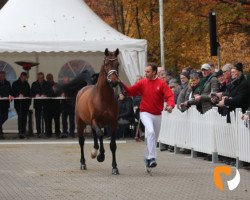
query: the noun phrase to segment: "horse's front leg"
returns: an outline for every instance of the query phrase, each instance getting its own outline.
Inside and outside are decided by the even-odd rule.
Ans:
[[[85,170],[87,169],[86,166],[84,154],[84,144],[85,140],[84,135],[84,128],[86,127],[84,123],[79,119],[78,115],[76,115],[77,127],[77,132],[79,140],[80,149],[81,153],[80,164],[80,168],[81,170]]]
[[[111,136],[110,149],[112,153],[112,174],[114,175],[118,175],[119,173],[119,171],[117,167],[116,158],[116,151],[117,147],[116,142],[116,127],[112,127],[112,132]]]
[[[97,157],[97,161],[99,162],[103,162],[105,159],[105,151],[103,143],[103,136],[99,136],[100,147],[100,151],[98,156]]]
[[[105,159],[105,154],[104,154],[105,152],[103,144],[103,133],[99,126],[98,125],[95,119],[92,122],[92,127],[94,131],[95,132],[97,137],[99,138],[100,144],[100,151],[97,157],[97,161],[99,162],[103,162]],[[94,141],[96,140],[97,142],[97,138],[94,137]]]
[[[93,135],[94,141],[94,146],[91,152],[91,157],[92,159],[96,158],[97,154],[99,148],[97,135],[95,129],[92,128]]]
[[[81,151],[80,167],[81,170],[86,170],[87,169],[85,161],[84,152],[84,145],[85,139],[83,135],[80,135],[79,138],[79,143]]]

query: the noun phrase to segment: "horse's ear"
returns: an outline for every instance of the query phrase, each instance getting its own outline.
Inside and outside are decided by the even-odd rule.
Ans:
[[[115,52],[115,53],[116,58],[119,54],[119,49],[117,48]]]
[[[105,50],[105,56],[109,56],[109,51],[107,47]]]

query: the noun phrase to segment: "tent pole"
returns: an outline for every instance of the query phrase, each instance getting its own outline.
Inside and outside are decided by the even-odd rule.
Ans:
[[[35,53],[35,62],[38,63],[39,63],[39,57],[38,53]],[[39,71],[39,65],[37,65],[36,68],[36,75]]]
[[[160,41],[161,57],[161,67],[164,68],[165,68],[165,64],[164,51],[164,29],[163,14],[163,0],[159,0],[159,11],[160,17],[159,15],[160,19]]]

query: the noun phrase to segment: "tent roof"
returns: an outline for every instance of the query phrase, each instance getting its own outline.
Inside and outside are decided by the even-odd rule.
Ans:
[[[9,0],[7,4],[0,10],[0,52],[53,52],[84,51],[103,51],[107,47],[112,50],[117,48],[130,51],[146,51],[147,42],[144,40],[132,39],[120,33],[108,25],[97,16],[86,4],[83,0]]]

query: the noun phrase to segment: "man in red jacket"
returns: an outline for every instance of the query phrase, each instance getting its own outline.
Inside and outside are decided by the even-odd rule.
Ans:
[[[132,86],[130,87],[122,83],[127,94],[131,96],[141,95],[140,112],[140,118],[145,127],[146,137],[147,138],[146,143],[145,161],[146,167],[152,168],[157,166],[156,159],[156,144],[158,139],[161,123],[161,113],[163,109],[164,105],[164,99],[167,103],[165,108],[170,114],[175,105],[174,100],[174,95],[167,83],[157,77],[157,65],[154,63],[150,63],[145,69],[145,78],[137,82]]]

